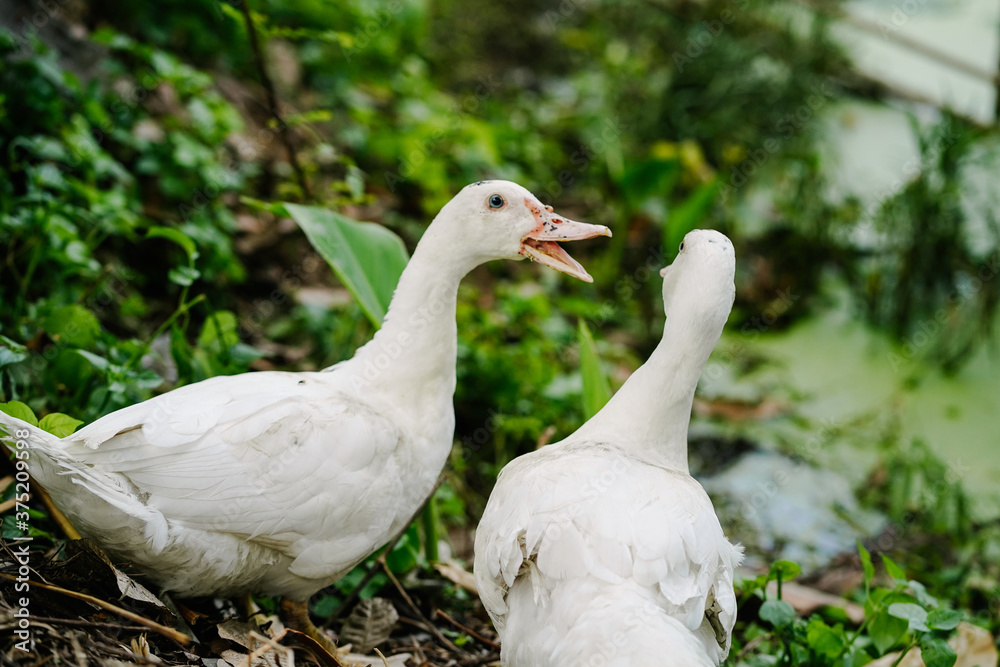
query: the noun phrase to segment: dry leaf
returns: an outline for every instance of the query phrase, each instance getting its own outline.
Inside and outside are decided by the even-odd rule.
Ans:
[[[478,596],[478,588],[473,574],[469,572],[453,561],[434,563],[435,569],[444,577],[464,589]]]
[[[388,639],[399,617],[391,602],[384,598],[375,597],[370,599],[360,601],[354,608],[343,626],[340,636],[341,642],[353,644],[359,652],[367,652]]]
[[[162,660],[153,654],[152,653],[145,634],[142,634],[137,637],[132,639],[130,643],[132,653],[154,663],[162,664]]]

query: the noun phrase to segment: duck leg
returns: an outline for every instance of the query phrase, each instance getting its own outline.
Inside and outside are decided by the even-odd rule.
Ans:
[[[302,602],[282,598],[280,602],[281,615],[287,627],[306,635],[319,644],[321,648],[328,652],[338,666],[343,664],[338,657],[336,644],[324,633],[312,623],[308,611],[308,601]]]

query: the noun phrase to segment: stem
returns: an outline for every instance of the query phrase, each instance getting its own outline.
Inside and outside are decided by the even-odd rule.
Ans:
[[[201,294],[190,301],[186,303],[182,302],[171,316],[157,328],[144,345],[138,350],[133,355],[123,367],[121,371],[122,375],[128,370],[147,352],[153,341],[175,322],[178,317],[185,314],[195,305],[206,299],[205,294]]]
[[[285,147],[289,160],[299,185],[306,199],[312,199],[311,191],[292,144],[288,126],[283,119],[279,110],[277,97],[272,80],[266,70],[260,43],[249,5],[249,0],[238,3],[242,12],[255,62],[262,85],[264,86],[270,111],[278,126],[279,134]]]
[[[910,650],[916,646],[916,641],[913,641],[900,655],[897,659],[893,662],[891,667],[898,667],[901,663],[903,659]]]
[[[847,644],[846,648],[848,649],[852,647],[858,637],[862,634],[866,627],[869,621],[867,616],[858,628],[852,635]]]
[[[438,513],[434,495],[432,494],[422,512],[422,520],[424,535],[424,547],[426,559],[430,563],[435,563],[439,561],[438,542]]]

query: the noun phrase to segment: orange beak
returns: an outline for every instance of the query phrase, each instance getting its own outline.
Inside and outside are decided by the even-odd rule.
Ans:
[[[530,199],[525,198],[525,204],[540,224],[522,239],[520,253],[528,258],[575,277],[586,282],[593,282],[592,276],[560,246],[558,242],[587,239],[599,236],[613,236],[609,227],[573,221],[554,214],[552,207],[548,206],[541,208]]]

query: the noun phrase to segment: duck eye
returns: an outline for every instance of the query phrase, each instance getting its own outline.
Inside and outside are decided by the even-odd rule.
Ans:
[[[494,209],[498,209],[502,208],[506,204],[505,199],[501,195],[497,194],[492,194],[488,201],[490,207]]]
[[[679,251],[683,251],[685,246],[685,243],[682,241],[679,246]]]

